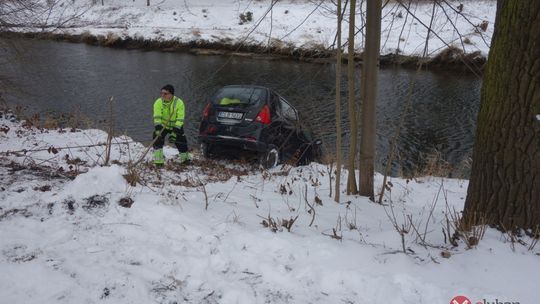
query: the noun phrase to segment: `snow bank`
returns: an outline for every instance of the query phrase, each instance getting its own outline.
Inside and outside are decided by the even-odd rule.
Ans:
[[[103,5],[94,0],[61,0],[55,2],[50,14],[43,14],[37,23],[50,25],[58,33],[99,35],[113,37],[165,41],[218,43],[228,45],[255,45],[264,47],[326,50],[335,46],[336,27],[335,6],[331,1],[310,1],[288,0],[276,1],[226,0],[217,1],[209,0],[186,1],[182,0],[150,0],[151,6],[146,6],[147,0],[105,0]],[[448,47],[453,46],[467,53],[480,52],[484,57],[488,54],[495,19],[496,1],[492,0],[450,0],[433,3],[418,1],[409,4],[405,1],[391,1],[386,3],[382,13],[381,54],[397,54],[409,56],[424,56],[433,57]],[[364,7],[357,10],[357,30],[363,33],[365,20]],[[364,34],[358,34],[354,47],[360,53],[364,43]],[[348,25],[345,17],[342,41],[346,42]],[[36,31],[30,27],[22,31]]]
[[[508,301],[536,304],[536,277],[540,264],[539,247],[528,250],[532,240],[521,238],[528,245],[511,244],[505,235],[489,228],[477,247],[468,250],[461,239],[458,247],[451,246],[441,230],[447,228],[445,216],[449,208],[462,209],[468,181],[430,177],[407,180],[392,178],[392,187],[386,196],[385,207],[360,197],[343,195],[340,204],[329,198],[328,168],[320,164],[258,172],[246,165],[196,160],[189,166],[167,165],[164,169],[156,170],[142,162],[140,183],[131,187],[123,177],[129,160],[141,157],[145,147],[137,143],[130,143],[130,157],[126,157],[127,144],[115,145],[112,155],[115,165],[100,167],[101,147],[61,149],[62,147],[98,143],[107,136],[104,132],[93,130],[67,132],[26,127],[4,115],[0,120],[0,284],[0,302],[7,303],[391,303],[448,303],[457,295],[465,295],[472,301]],[[404,239],[407,254],[402,252],[402,241],[389,219],[393,209],[398,226],[410,218],[426,241],[423,246],[411,229]],[[275,233],[260,223],[271,220],[278,223]],[[130,208],[123,208],[117,203],[126,197],[134,201]],[[63,155],[71,155],[67,160],[79,158],[78,168],[71,168]],[[279,224],[297,217],[290,232]],[[58,153],[29,150],[52,146],[58,149]],[[376,185],[380,185],[383,179],[377,174]],[[166,151],[170,158],[175,151],[171,148]],[[25,149],[26,153],[4,153]],[[237,174],[222,175],[219,170]]]

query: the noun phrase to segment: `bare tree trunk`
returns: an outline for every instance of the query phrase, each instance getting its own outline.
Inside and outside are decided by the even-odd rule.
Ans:
[[[504,230],[530,229],[534,232],[540,225],[540,48],[538,44],[540,38],[540,1],[499,0],[495,25],[495,29],[483,84],[480,110],[478,116],[471,177],[464,209],[465,222],[469,219],[484,219],[489,224]]]
[[[355,20],[356,4],[356,0],[351,0],[349,8],[350,8],[349,21],[348,54],[348,105],[350,124],[350,137],[348,161],[348,171],[347,190],[347,194],[354,194],[358,193],[355,175],[355,162],[357,141],[358,125],[357,127],[355,104],[355,77],[354,48]]]
[[[372,0],[367,2],[366,15],[366,44],[363,59],[361,90],[362,97],[362,126],[359,171],[360,195],[369,197],[374,202],[374,167],[376,136],[376,129],[375,108],[377,96],[380,47],[381,25],[381,0]]]
[[[341,69],[342,61],[341,38],[342,13],[341,10],[341,0],[337,0],[337,33],[336,68],[336,102],[335,106],[336,124],[336,170],[335,193],[335,202],[339,203],[340,199],[341,166],[342,158],[341,160],[342,154],[341,147],[342,143],[341,132],[342,134],[341,125]]]
[[[114,98],[112,95],[109,100],[109,121],[108,134],[106,144],[106,150],[104,164],[104,165],[108,167],[111,155],[112,140],[114,132],[114,123],[113,108],[113,104]]]

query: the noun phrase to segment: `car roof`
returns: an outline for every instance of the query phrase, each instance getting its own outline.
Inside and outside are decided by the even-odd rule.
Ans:
[[[268,91],[272,91],[271,90],[270,88],[258,85],[228,85],[221,88],[254,88],[263,89]]]

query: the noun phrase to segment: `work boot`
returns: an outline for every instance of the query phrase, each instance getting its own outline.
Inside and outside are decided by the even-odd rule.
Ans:
[[[186,163],[190,161],[190,156],[188,152],[182,152],[184,153],[179,153],[178,158],[178,162],[181,164]]]
[[[157,150],[155,150],[153,155],[154,159],[154,164],[158,166],[160,166],[164,165],[165,159],[162,148]]]

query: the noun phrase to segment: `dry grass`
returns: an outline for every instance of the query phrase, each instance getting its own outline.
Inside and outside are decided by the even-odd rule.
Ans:
[[[128,171],[124,178],[132,185],[138,184],[145,185],[152,185],[170,184],[190,188],[200,188],[208,183],[221,182],[225,182],[235,177],[240,181],[243,177],[253,173],[257,169],[255,165],[244,160],[228,160],[226,162],[208,159],[193,159],[187,164],[180,164],[174,161],[169,161],[163,166],[158,168],[150,161],[145,161],[141,162],[134,167],[128,165]]]
[[[58,119],[53,116],[49,114],[50,115],[46,115],[41,126],[46,129],[52,130],[54,129],[58,129],[60,126]]]
[[[191,32],[192,36],[196,38],[200,38],[202,33],[200,29],[193,29]]]
[[[136,186],[136,184],[140,182],[141,179],[138,171],[134,166],[128,165],[127,169],[127,173],[123,175],[124,178],[130,186]]]
[[[433,58],[430,62],[455,62],[460,60],[460,58],[463,58],[464,54],[463,50],[455,46],[450,46],[442,51]]]
[[[452,178],[468,179],[471,171],[472,165],[472,157],[470,156],[466,156],[456,165],[452,171]]]
[[[84,31],[80,36],[80,40],[85,43],[90,44],[95,44],[97,41],[96,37],[92,35],[89,31]]]
[[[483,31],[481,32],[486,32],[487,28],[488,28],[489,22],[485,20],[480,23],[481,24],[476,25],[476,27],[478,32]]]
[[[47,129],[51,130],[58,129],[84,129],[93,128],[94,124],[90,118],[83,114],[79,107],[68,113],[63,113],[59,114],[50,112],[42,114],[36,113],[28,113],[24,108],[17,106],[13,112],[17,120],[24,121],[24,127],[34,127],[40,129]]]
[[[527,249],[532,252],[538,243],[540,239],[540,225],[538,225],[535,230],[534,234],[531,234],[531,242]]]
[[[475,213],[469,216],[464,217],[462,213],[450,208],[447,201],[445,215],[447,224],[445,238],[448,237],[448,239],[453,246],[458,246],[458,240],[462,240],[469,250],[476,247],[483,238],[487,228],[488,227],[485,215],[479,213]]]
[[[267,218],[264,218],[260,216],[258,216],[264,219],[261,221],[261,225],[266,228],[268,228],[273,232],[275,233],[279,231],[283,231],[283,228],[287,229],[288,232],[291,232],[291,230],[295,222],[298,218],[298,214],[295,218],[291,217],[288,219],[284,218],[280,220],[276,220],[270,216],[270,213]]]
[[[443,159],[441,152],[435,150],[426,156],[423,161],[419,168],[414,176],[430,176],[445,177],[450,176],[453,168],[449,162]]]
[[[457,163],[452,164],[443,157],[442,152],[435,150],[424,156],[418,163],[417,167],[404,175],[401,166],[397,175],[408,179],[412,178],[425,177],[443,177],[463,179],[468,179],[470,174],[472,163],[472,159],[470,155],[466,155]]]
[[[101,36],[97,39],[101,39],[102,41],[102,45],[107,46],[113,46],[117,44],[118,42],[122,40],[120,37],[115,34],[109,31],[105,37]]]

